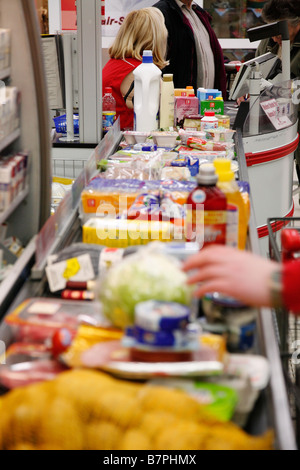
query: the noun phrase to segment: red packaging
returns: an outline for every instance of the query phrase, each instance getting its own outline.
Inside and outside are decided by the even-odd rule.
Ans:
[[[226,244],[227,199],[225,195],[216,185],[218,178],[214,170],[214,166],[210,164],[201,165],[197,180],[198,186],[189,194],[186,205],[186,226],[185,231],[186,241],[191,242],[197,242],[201,248],[208,245],[215,244]]]
[[[4,321],[10,329],[14,342],[47,343],[53,337],[54,333],[65,327],[75,334],[80,324],[88,324],[96,326],[105,326],[107,321],[102,314],[100,305],[96,302],[82,302],[53,298],[37,298],[29,298],[23,302],[13,311],[6,316]]]

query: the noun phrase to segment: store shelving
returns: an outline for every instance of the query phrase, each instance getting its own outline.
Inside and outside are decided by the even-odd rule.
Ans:
[[[20,281],[25,282],[24,274],[28,268],[28,264],[33,264],[35,253],[35,237],[50,215],[51,195],[51,148],[49,126],[49,112],[47,88],[42,52],[38,19],[34,0],[0,0],[0,27],[9,29],[11,33],[10,66],[0,71],[0,79],[19,89],[21,100],[20,105],[19,128],[0,141],[0,152],[12,154],[24,151],[29,154],[28,177],[28,186],[20,192],[7,209],[0,213],[0,223],[7,223],[7,237],[15,237],[21,241],[24,250],[0,285],[0,319],[4,316],[8,307],[15,297],[20,287]]]
[[[9,78],[10,74],[10,68],[4,68],[6,69],[1,69],[0,72],[0,80],[5,80],[3,79]]]
[[[9,217],[19,206],[29,193],[29,185],[28,187],[21,191],[12,202],[8,208],[2,212],[0,212],[0,224],[4,223]]]
[[[4,139],[0,140],[0,153],[19,138],[21,134],[21,130],[19,129],[17,129],[15,130],[7,136]]]

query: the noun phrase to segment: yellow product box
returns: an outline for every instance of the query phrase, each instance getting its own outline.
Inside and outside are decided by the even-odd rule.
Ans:
[[[81,194],[81,202],[83,213],[88,214],[93,214],[102,215],[109,214],[113,216],[128,210],[128,208],[132,205],[136,198],[143,188],[144,183],[145,182],[133,179],[125,179],[115,180],[102,178],[100,174],[91,180]]]
[[[109,247],[124,248],[136,245],[143,245],[152,241],[171,242],[174,238],[174,227],[172,223],[167,221],[130,220],[126,219],[114,219],[93,217],[86,222],[82,227],[83,233],[83,243],[87,243],[104,245]]]
[[[102,215],[113,212],[117,215],[125,210],[127,211],[131,206],[135,200],[139,193],[139,191],[131,193],[123,194],[116,192],[102,191],[104,192],[98,191],[91,192],[88,190],[84,190],[81,195],[82,208],[84,213],[89,214],[95,214]]]

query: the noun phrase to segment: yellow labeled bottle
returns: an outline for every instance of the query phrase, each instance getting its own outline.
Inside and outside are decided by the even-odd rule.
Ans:
[[[174,91],[173,74],[164,74],[161,86],[160,110],[160,128],[168,128],[174,126]]]
[[[226,244],[244,250],[246,245],[248,226],[248,215],[245,203],[235,179],[234,173],[231,169],[231,161],[228,159],[220,158],[214,160],[214,164],[218,178],[217,186],[225,193],[227,200],[227,216],[226,239]]]

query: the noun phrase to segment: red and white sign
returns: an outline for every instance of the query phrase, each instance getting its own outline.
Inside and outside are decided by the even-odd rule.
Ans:
[[[271,99],[260,103],[261,106],[275,128],[277,130],[283,129],[292,125],[292,123],[288,116],[286,114],[282,114],[280,110],[280,104],[275,99]]]
[[[62,30],[77,30],[77,26],[76,22],[77,18],[76,11],[76,0],[61,0],[61,18]]]
[[[102,32],[103,36],[108,36],[112,37],[116,36],[119,28],[123,22],[125,17],[130,11],[151,6],[156,2],[152,0],[100,0],[101,4],[102,26]],[[76,19],[76,0],[61,0],[61,16],[62,30],[77,30]]]

